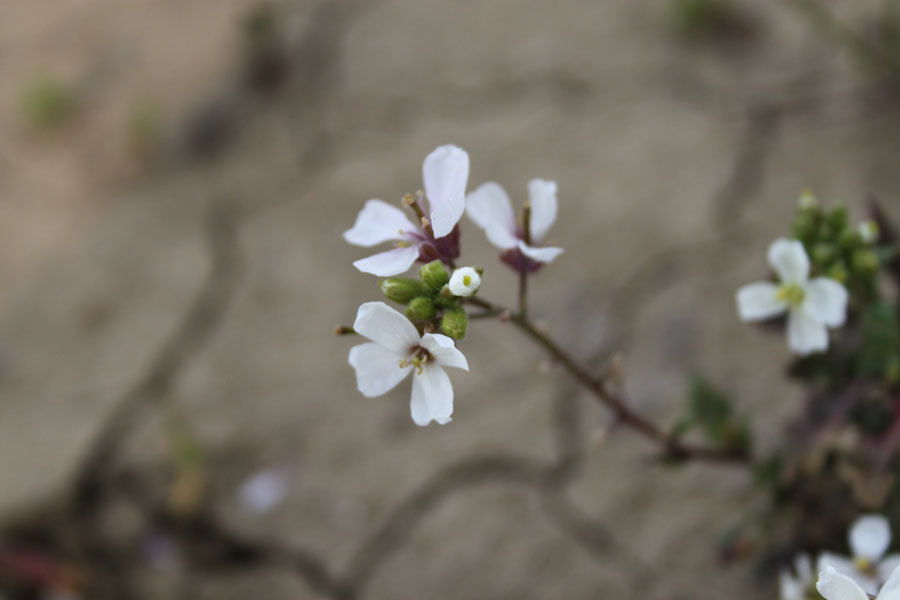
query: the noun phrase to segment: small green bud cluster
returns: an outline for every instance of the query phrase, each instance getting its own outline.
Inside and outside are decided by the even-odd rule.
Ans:
[[[419,279],[407,278],[392,278],[384,280],[380,283],[381,291],[389,300],[407,306],[405,314],[420,330],[439,331],[454,339],[462,339],[465,335],[468,323],[468,317],[461,305],[461,300],[452,293],[449,287],[450,275],[439,259],[426,264],[419,269]]]
[[[802,242],[810,258],[814,274],[824,275],[845,284],[852,293],[867,298],[873,298],[877,292],[876,277],[880,262],[874,243],[877,238],[877,231],[869,221],[856,226],[851,225],[846,206],[838,202],[826,210],[811,193],[805,192],[799,197],[797,210],[792,227],[794,236]]]

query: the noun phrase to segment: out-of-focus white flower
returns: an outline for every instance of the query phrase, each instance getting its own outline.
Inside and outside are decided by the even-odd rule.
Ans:
[[[885,555],[891,543],[891,532],[889,522],[883,515],[872,515],[860,516],[850,529],[848,540],[852,556],[848,557],[833,553],[823,552],[818,558],[818,568],[821,572],[827,567],[832,567],[839,573],[852,578],[870,594],[876,594],[881,585],[900,564],[900,554]]]
[[[431,258],[442,257],[444,253],[440,239],[451,233],[465,210],[465,194],[469,169],[469,156],[465,151],[453,144],[439,147],[427,156],[423,163],[423,176],[425,191],[430,207],[428,226],[410,221],[401,209],[377,199],[370,199],[358,215],[353,227],[342,235],[349,244],[370,247],[389,241],[394,242],[396,248],[353,262],[360,271],[384,277],[405,273],[419,257],[422,250],[430,246],[433,250]]]
[[[453,409],[453,389],[444,367],[456,367],[468,371],[468,364],[463,354],[456,348],[452,339],[444,335],[427,333],[421,336],[411,322],[400,313],[381,302],[371,302],[360,305],[353,328],[356,332],[373,341],[352,347],[349,356],[349,364],[355,369],[358,389],[366,397],[380,396],[396,386],[412,372],[411,416],[416,425],[425,426],[433,420],[440,424],[450,422]]]
[[[867,244],[871,244],[878,240],[879,230],[877,223],[871,220],[861,222],[858,226],[858,232],[863,242]]]
[[[816,587],[819,593],[827,600],[869,600],[869,594],[853,579],[840,573],[833,566],[827,566],[820,572]],[[883,587],[870,594],[878,600],[900,600],[900,568],[892,571]]]
[[[745,321],[759,321],[788,313],[788,346],[796,354],[803,355],[826,350],[828,346],[827,327],[839,327],[845,322],[848,294],[843,285],[835,280],[825,277],[809,278],[810,262],[801,242],[780,238],[772,243],[768,252],[768,262],[780,279],[779,285],[769,281],[756,282],[741,287],[736,294],[737,307],[740,318]]]
[[[780,600],[806,600],[808,591],[812,589],[814,582],[811,557],[806,554],[800,554],[795,557],[794,564],[794,571],[792,572],[787,569],[782,569],[779,574],[779,594]]]
[[[466,297],[471,296],[478,290],[481,284],[481,278],[478,272],[472,267],[462,267],[454,271],[449,281],[449,290],[456,296]]]
[[[518,226],[510,200],[504,189],[498,184],[494,182],[485,183],[469,194],[466,199],[466,213],[474,223],[484,230],[490,242],[497,247],[504,250],[516,249],[527,258],[540,263],[550,263],[563,252],[562,248],[541,246],[548,230],[555,221],[557,213],[557,186],[556,182],[540,179],[533,179],[528,183],[530,214],[528,229],[529,239],[526,244],[524,226]]]

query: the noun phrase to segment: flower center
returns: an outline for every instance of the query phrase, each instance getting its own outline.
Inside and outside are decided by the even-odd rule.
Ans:
[[[857,570],[867,575],[873,576],[877,575],[876,566],[874,562],[866,558],[860,557],[856,557],[853,562]]]
[[[423,347],[419,346],[413,350],[413,354],[411,358],[399,361],[400,368],[413,367],[416,369],[416,373],[420,375],[423,371],[423,366],[432,359],[432,355]]]
[[[805,292],[802,286],[796,283],[788,283],[780,286],[776,293],[776,298],[780,301],[785,302],[789,305],[795,307],[801,305],[805,298]]]
[[[471,276],[467,275],[463,275],[463,285],[467,287],[471,286],[472,281]]]

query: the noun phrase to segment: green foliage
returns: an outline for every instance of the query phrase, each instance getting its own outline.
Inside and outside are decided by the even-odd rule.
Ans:
[[[870,377],[878,377],[890,383],[897,383],[900,366],[900,324],[898,320],[897,309],[892,303],[884,302],[878,302],[865,308],[861,316],[862,344],[858,357],[857,368],[860,374]]]
[[[813,196],[807,192],[800,198],[792,226],[792,235],[802,242],[810,258],[814,276],[823,275],[844,283],[854,301],[867,301],[876,299],[878,295],[877,274],[881,260],[876,248],[864,241],[857,228],[851,224],[846,206],[840,202],[825,210]]]
[[[735,415],[729,398],[702,378],[695,377],[689,385],[687,392],[687,407],[686,414],[672,432],[673,437],[679,437],[696,428],[710,441],[719,446],[743,450],[750,447],[750,432],[744,419],[739,418]]]
[[[732,8],[729,3],[724,0],[676,0],[672,3],[671,14],[672,21],[677,30],[685,34],[703,34],[718,30],[732,21]]]
[[[21,109],[27,121],[35,128],[48,129],[62,124],[72,113],[74,106],[74,95],[71,90],[58,80],[47,76],[42,76],[31,81],[25,85],[21,93]]]

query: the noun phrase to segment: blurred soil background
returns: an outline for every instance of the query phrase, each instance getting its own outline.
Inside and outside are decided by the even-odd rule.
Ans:
[[[788,228],[798,194],[808,186],[826,201],[845,199],[860,220],[869,194],[897,213],[900,184],[900,115],[895,74],[877,68],[799,2],[740,2],[725,11],[700,1],[332,0],[261,3],[257,0],[3,0],[0,10],[0,438],[0,568],[10,569],[10,553],[25,541],[96,587],[95,598],[517,598],[739,599],[776,597],[772,583],[755,579],[750,563],[721,567],[716,545],[729,528],[764,505],[740,469],[700,464],[663,468],[650,445],[623,429],[601,436],[609,415],[507,324],[476,321],[462,345],[472,373],[453,373],[457,405],[452,424],[418,429],[408,417],[408,385],[376,400],[360,396],[345,357],[354,340],[330,335],[335,323],[351,324],[359,302],[380,299],[375,279],[350,266],[368,250],[346,246],[340,236],[369,197],[395,201],[421,187],[421,160],[438,144],[457,143],[471,155],[470,187],[498,180],[520,204],[530,177],[558,180],[561,213],[550,237],[567,252],[532,279],[532,311],[563,344],[596,365],[621,350],[630,401],[661,425],[675,423],[691,373],[701,373],[734,396],[763,449],[777,440],[799,397],[781,375],[788,355],[783,337],[740,325],[732,304],[737,285],[765,276],[765,247]],[[231,552],[218,553],[216,536],[199,528],[183,541],[149,518],[132,496],[205,507],[234,537]],[[512,304],[516,285],[478,229],[463,220],[463,262],[485,264],[484,297]],[[87,457],[105,464],[104,495],[90,497],[90,518],[73,525],[59,517],[85,475]],[[824,3],[863,38],[882,43],[881,1]],[[241,500],[242,484],[262,471],[286,489],[271,509]],[[128,426],[122,444],[96,448],[97,435]],[[289,549],[256,555],[250,547],[259,542]]]

